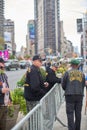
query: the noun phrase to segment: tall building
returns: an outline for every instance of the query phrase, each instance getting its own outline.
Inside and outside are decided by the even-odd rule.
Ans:
[[[33,56],[35,53],[35,21],[33,20],[29,20],[27,26],[27,30],[26,43],[26,48],[27,46],[26,50],[27,48],[27,54]]]
[[[4,20],[4,0],[0,0],[0,37],[4,38],[4,26],[3,28]]]
[[[60,36],[59,37],[60,33],[60,26],[59,28],[60,20],[60,7],[59,9],[60,5],[59,0],[34,0],[34,4],[35,16],[35,30],[36,28],[35,33],[36,31],[35,35],[36,37],[35,41],[36,53],[40,53],[45,52],[47,53],[47,51],[51,50],[54,55],[57,52],[55,51],[60,52],[60,38],[59,40]]]
[[[83,56],[85,60],[86,58],[87,60],[87,10],[85,14],[84,13],[83,24],[83,32],[80,33],[82,33],[81,36],[81,56]]]
[[[10,19],[5,19],[4,24],[4,30],[5,42],[9,42],[11,44],[12,48],[12,54],[15,55],[16,51],[15,37],[15,28],[14,21],[13,21]]]

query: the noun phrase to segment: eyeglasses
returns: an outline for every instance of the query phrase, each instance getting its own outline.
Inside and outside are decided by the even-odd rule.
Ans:
[[[4,69],[6,67],[0,66],[0,69]]]

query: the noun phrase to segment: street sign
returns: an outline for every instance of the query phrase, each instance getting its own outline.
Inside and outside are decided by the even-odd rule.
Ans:
[[[79,33],[83,32],[82,19],[82,18],[78,19],[77,20],[77,32]]]

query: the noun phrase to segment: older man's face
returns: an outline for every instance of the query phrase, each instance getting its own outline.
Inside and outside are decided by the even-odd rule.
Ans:
[[[40,60],[37,60],[33,61],[33,64],[38,67],[40,68],[42,65],[42,61]]]

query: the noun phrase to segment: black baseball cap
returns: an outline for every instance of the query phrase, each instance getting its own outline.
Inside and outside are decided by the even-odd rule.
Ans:
[[[4,59],[0,57],[0,63],[5,63]]]
[[[39,56],[41,55],[34,55],[32,60],[34,61],[37,60],[42,61],[41,57]]]
[[[52,66],[56,68],[58,68],[58,64],[57,63],[53,63]]]

